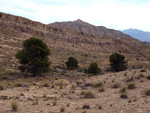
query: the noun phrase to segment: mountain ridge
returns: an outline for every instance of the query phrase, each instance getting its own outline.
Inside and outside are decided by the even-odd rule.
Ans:
[[[131,29],[122,30],[122,32],[131,36],[141,41],[145,41],[150,42],[150,32],[146,31],[143,31],[138,29],[134,29],[130,28]]]
[[[57,22],[49,24],[47,24],[55,27],[66,28],[67,28],[80,32],[81,32],[94,35],[108,37],[119,38],[123,37],[121,38],[130,38],[132,37],[119,31],[113,29],[109,29],[103,26],[96,26],[83,21],[83,20],[78,19],[74,21],[62,22]]]

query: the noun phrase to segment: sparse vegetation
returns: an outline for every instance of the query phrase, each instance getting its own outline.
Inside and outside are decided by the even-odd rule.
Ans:
[[[129,83],[128,85],[128,89],[135,89],[136,87],[134,83]]]
[[[99,82],[97,83],[92,83],[92,87],[97,88],[99,88],[103,86],[103,83]]]
[[[104,87],[100,88],[97,90],[100,92],[104,92],[105,91]]]
[[[45,81],[42,85],[44,87],[49,87],[50,85],[49,81]]]
[[[146,72],[146,70],[145,69],[141,69],[140,72]]]
[[[124,93],[120,95],[120,98],[127,99],[128,97],[126,93]]]
[[[22,18],[0,13],[0,86],[0,112],[5,113],[15,111],[25,113],[32,113],[36,112],[43,113],[63,112],[68,113],[83,113],[98,113],[129,112],[149,112],[150,84],[150,47],[147,43],[144,44],[129,37],[119,33],[114,30],[108,30],[102,26],[102,36],[97,36],[95,30],[100,30],[100,27],[93,29],[93,25],[91,28],[89,23],[88,27],[94,30],[90,31],[96,34],[92,35],[87,33],[80,33],[80,32],[48,25]],[[28,54],[24,46],[21,46],[23,41],[27,39],[30,36],[36,36],[45,41],[48,47],[52,48],[52,57],[47,54],[51,53],[42,48],[39,43],[31,44],[25,44],[27,48],[33,49],[33,51]],[[116,50],[119,54],[123,54],[127,56],[126,58],[115,55],[113,59],[122,63],[114,62],[114,68],[110,69],[109,55]],[[79,21],[79,30],[83,30],[89,32],[87,28],[81,26],[88,23],[85,22]],[[67,63],[71,55],[76,63],[70,63],[71,65],[67,67]],[[49,70],[50,63],[48,59],[49,58],[53,61],[51,74]],[[15,54],[18,50],[20,60],[15,58]],[[89,64],[94,62],[96,62],[91,70]],[[12,108],[12,101],[16,99],[16,104]],[[16,69],[18,65],[23,73]],[[20,58],[27,58],[21,61]],[[117,38],[112,38],[114,34]],[[104,35],[109,35],[109,37],[105,37]],[[31,58],[32,55],[37,58]],[[127,70],[127,64],[130,69]],[[47,56],[43,57],[46,53],[48,56]],[[126,63],[128,59],[129,64]],[[117,72],[110,72],[113,70]],[[97,74],[99,76],[92,76]],[[132,83],[135,85],[128,85]],[[24,55],[20,53],[26,53]],[[46,57],[46,60],[42,60]],[[48,61],[48,63],[44,64],[44,63]],[[119,67],[115,66],[119,64]],[[124,70],[126,71],[118,72]],[[84,70],[86,74],[83,73]],[[44,65],[44,69],[42,65]],[[135,90],[128,90],[133,89]]]
[[[148,74],[147,79],[150,80],[150,75],[149,76]]]
[[[60,112],[64,112],[65,111],[65,107],[63,106],[60,107]]]
[[[0,90],[4,90],[4,86],[1,82],[0,85]]]
[[[119,89],[120,85],[119,83],[115,83],[113,86],[113,88],[117,89],[118,87]]]
[[[117,53],[113,53],[109,58],[109,59],[111,66],[112,69],[117,72],[122,71],[127,69],[127,61],[125,60],[125,56],[121,54]]]
[[[64,81],[63,80],[59,80],[55,82],[56,87],[57,86],[61,86],[59,87],[64,86]]]
[[[90,109],[90,106],[86,104],[84,104],[82,108],[83,109]]]
[[[38,105],[39,101],[40,100],[36,97],[33,101],[34,101],[33,104],[34,105]]]
[[[97,104],[98,109],[102,109],[102,106],[98,104],[98,106]]]
[[[82,91],[81,94],[82,96],[83,94],[83,98],[94,98],[95,97],[93,93],[90,91]]]
[[[146,89],[148,90],[145,90],[145,95],[150,96],[150,89]]]
[[[12,111],[16,112],[18,109],[18,104],[16,100],[13,100],[11,104],[12,110]]]
[[[132,77],[128,77],[126,81],[126,82],[130,82],[134,81],[133,75]]]
[[[57,102],[55,99],[53,102],[53,106],[56,106]]]
[[[14,84],[14,87],[21,87],[23,85],[20,81],[16,81]]]
[[[124,87],[120,89],[120,93],[125,93],[126,92],[126,88]]]

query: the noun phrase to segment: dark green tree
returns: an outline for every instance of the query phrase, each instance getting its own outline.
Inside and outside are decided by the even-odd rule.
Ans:
[[[78,68],[78,61],[73,57],[69,57],[67,62],[66,63],[66,67],[71,70]]]
[[[127,61],[125,60],[125,56],[121,54],[115,52],[115,53],[112,54],[109,58],[110,64],[112,69],[117,72],[122,71],[127,69]]]
[[[91,63],[87,71],[88,71],[88,73],[93,74],[97,75],[95,74],[100,74],[101,73],[101,69],[99,68],[97,63]]]
[[[28,72],[33,74],[33,76],[35,76],[42,73],[49,71],[49,67],[51,63],[49,60],[48,56],[50,55],[50,50],[46,44],[40,39],[32,37],[28,39],[23,42],[23,49],[16,54],[16,58],[19,59],[20,64],[19,69],[23,72]]]

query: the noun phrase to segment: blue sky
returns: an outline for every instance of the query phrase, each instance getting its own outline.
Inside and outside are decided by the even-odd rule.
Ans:
[[[0,0],[0,12],[2,12],[24,17],[47,24],[49,23],[65,21],[73,21],[79,19],[80,19],[87,22],[97,26],[106,26],[104,27],[120,30],[131,28],[135,28],[140,29],[146,31],[150,31],[150,0]]]

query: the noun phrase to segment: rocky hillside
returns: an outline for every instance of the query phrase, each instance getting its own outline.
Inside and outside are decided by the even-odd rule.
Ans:
[[[50,59],[52,62],[52,67],[57,66],[64,66],[64,65],[66,61],[69,56],[73,56],[79,60],[79,65],[82,67],[87,67],[92,62],[97,62],[102,67],[107,67],[109,63],[108,59],[110,54],[114,52],[121,52],[126,55],[130,65],[135,66],[139,66],[139,63],[143,65],[147,64],[148,59],[149,61],[150,55],[150,47],[149,45],[145,45],[138,41],[134,39],[129,37],[123,38],[117,37],[119,38],[106,37],[91,35],[75,31],[69,29],[54,27],[51,25],[47,25],[37,22],[35,22],[25,18],[11,15],[3,13],[0,13],[0,66],[7,68],[11,68],[13,69],[17,67],[18,63],[18,62],[15,57],[16,52],[22,48],[22,41],[30,37],[35,37],[42,38],[48,45],[51,49],[51,52]],[[106,32],[107,35],[110,32]]]
[[[120,38],[131,38],[130,36],[123,33],[119,31],[111,29],[105,28],[107,27],[99,26],[95,26],[83,21],[79,19],[75,21],[63,22],[56,22],[48,25],[56,26],[54,27],[68,28],[76,31],[83,32],[89,34],[100,36],[109,37],[118,38],[122,37]]]

